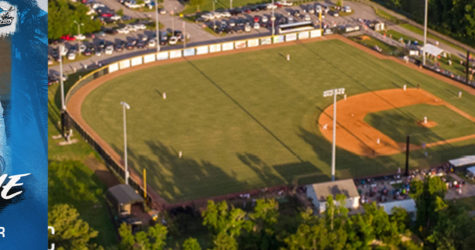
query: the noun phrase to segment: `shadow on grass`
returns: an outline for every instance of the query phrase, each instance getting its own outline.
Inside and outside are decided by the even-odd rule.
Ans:
[[[223,171],[221,167],[215,165],[208,161],[199,161],[186,156],[179,158],[177,151],[171,147],[169,147],[158,141],[146,141],[145,143],[154,154],[153,159],[147,156],[129,149],[129,156],[133,161],[131,166],[139,172],[145,167],[148,171],[147,180],[161,196],[172,203],[182,201],[207,197],[211,195],[221,195],[226,194],[232,191],[236,192],[236,187],[241,187],[245,188],[246,184],[236,180],[236,174],[229,174]],[[114,148],[117,152],[121,152],[118,148]],[[140,165],[133,164],[134,162]]]

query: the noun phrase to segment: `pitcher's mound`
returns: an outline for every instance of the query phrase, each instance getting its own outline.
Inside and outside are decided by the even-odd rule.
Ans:
[[[431,120],[427,121],[427,123],[424,123],[424,121],[421,121],[417,122],[418,125],[422,127],[431,128],[437,126],[437,122],[433,121],[429,121]]]

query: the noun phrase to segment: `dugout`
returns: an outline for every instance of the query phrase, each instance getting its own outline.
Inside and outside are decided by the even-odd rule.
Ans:
[[[132,210],[132,205],[139,205],[143,207],[144,199],[138,195],[132,187],[128,185],[124,184],[119,184],[108,189],[107,193],[107,197],[109,201],[113,206],[116,212],[120,215],[130,215]]]
[[[359,205],[360,196],[356,187],[352,179],[348,179],[344,180],[340,180],[332,182],[317,183],[315,184],[307,185],[307,197],[311,199],[313,204],[318,210],[319,213],[323,213],[326,209],[326,201],[327,197],[331,195],[335,198],[336,194],[342,194],[346,196],[346,198],[344,206],[349,209],[358,209]]]

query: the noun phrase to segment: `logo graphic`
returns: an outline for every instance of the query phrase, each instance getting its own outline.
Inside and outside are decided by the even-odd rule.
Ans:
[[[4,37],[10,35],[14,33],[16,29],[17,17],[17,8],[9,3],[4,1],[0,1],[0,37]]]
[[[14,19],[14,17],[12,14],[14,11],[15,10],[13,6],[12,6],[7,10],[0,8],[0,27],[11,25]]]

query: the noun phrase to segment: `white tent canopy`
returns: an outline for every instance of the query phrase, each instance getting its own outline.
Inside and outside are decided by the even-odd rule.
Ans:
[[[422,51],[426,51],[424,52],[433,56],[437,56],[441,54],[443,51],[444,50],[431,44],[426,44],[426,45],[422,47]]]
[[[404,200],[399,200],[390,202],[382,203],[379,204],[384,210],[387,214],[391,214],[393,208],[395,207],[399,207],[403,208],[408,212],[415,212],[416,210],[416,205],[414,200],[412,199],[408,199]]]
[[[463,157],[451,160],[449,160],[449,163],[455,167],[460,167],[470,165],[475,165],[475,155],[468,155]]]

